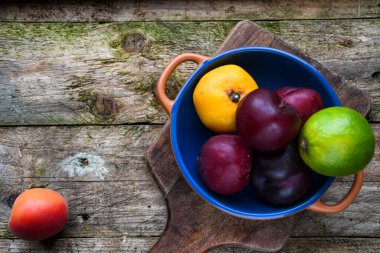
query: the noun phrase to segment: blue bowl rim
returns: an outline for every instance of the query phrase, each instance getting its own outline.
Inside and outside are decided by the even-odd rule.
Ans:
[[[173,151],[181,172],[184,177],[193,190],[200,196],[215,207],[220,210],[237,217],[248,219],[262,220],[282,218],[299,212],[305,209],[320,199],[334,181],[335,177],[329,177],[323,187],[319,191],[306,201],[302,202],[298,205],[283,211],[269,213],[267,214],[258,214],[246,212],[231,208],[218,201],[200,187],[190,174],[188,170],[182,169],[186,167],[179,150],[179,146],[178,141],[174,133],[177,131],[177,126],[175,122],[177,119],[179,104],[186,88],[198,75],[204,67],[217,61],[226,56],[238,53],[247,52],[267,52],[280,55],[292,60],[298,61],[317,77],[327,90],[330,95],[332,95],[333,101],[336,106],[341,106],[340,102],[335,92],[329,83],[320,72],[315,69],[312,65],[300,58],[289,53],[276,49],[268,47],[242,47],[227,51],[205,60],[193,73],[187,80],[179,92],[174,102],[171,113],[171,129],[170,134]]]

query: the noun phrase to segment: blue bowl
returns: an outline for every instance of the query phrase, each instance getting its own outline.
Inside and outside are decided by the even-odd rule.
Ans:
[[[194,89],[202,76],[213,69],[226,64],[235,64],[246,70],[254,79],[260,88],[266,88],[273,90],[283,86],[295,86],[313,88],[321,94],[325,107],[340,106],[338,98],[331,86],[323,76],[313,67],[302,59],[285,52],[270,48],[258,47],[246,47],[229,51],[203,61],[183,86],[174,102],[171,112],[171,136],[172,146],[176,160],[183,175],[195,192],[208,202],[217,208],[232,215],[249,219],[274,219],[291,215],[308,207],[321,198],[333,181],[335,177],[327,177],[314,173],[312,177],[312,187],[308,194],[301,200],[294,204],[282,207],[271,206],[257,199],[250,185],[243,191],[233,195],[220,195],[208,189],[200,176],[197,165],[198,159],[202,145],[215,134],[206,128],[201,122],[195,110],[192,97]]]

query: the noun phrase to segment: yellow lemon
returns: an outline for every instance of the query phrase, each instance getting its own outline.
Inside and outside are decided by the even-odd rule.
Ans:
[[[235,115],[238,103],[245,95],[258,88],[258,86],[252,77],[242,68],[236,65],[225,65],[214,69],[205,74],[200,80],[195,89],[193,95],[193,100],[196,111],[203,124],[209,129],[217,133],[232,133],[236,132]]]

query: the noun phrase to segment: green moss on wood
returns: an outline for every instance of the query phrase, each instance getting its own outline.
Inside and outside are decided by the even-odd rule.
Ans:
[[[121,43],[118,41],[116,40],[112,40],[114,41],[110,41],[108,44],[110,45],[108,46],[115,49],[116,48],[117,48],[121,47]]]
[[[82,235],[94,234],[92,233],[96,231],[95,230],[92,226],[92,225],[87,222],[83,222],[81,225],[80,232],[78,232]]]
[[[0,238],[2,238],[9,239],[14,238],[13,234],[8,230],[2,230],[4,231],[0,231]]]
[[[84,75],[82,76],[73,76],[73,78],[71,82],[67,87],[70,89],[75,89],[79,88],[84,87],[87,85],[93,84],[96,80],[95,78],[94,78],[90,75]]]
[[[88,32],[96,28],[97,24],[79,24],[51,23],[40,23],[36,24],[24,23],[7,23],[5,24],[1,24],[0,34],[0,38],[10,40],[18,40],[39,41],[46,40],[46,39],[59,41],[70,42],[76,39],[86,36]]]
[[[75,94],[72,99],[82,103],[81,105],[76,108],[76,112],[81,115],[81,117],[85,119],[90,122],[102,124],[107,124],[111,123],[116,119],[116,115],[114,111],[110,112],[112,114],[102,114],[106,111],[99,111],[97,104],[98,99],[105,98],[112,100],[112,98],[107,98],[108,97],[97,93],[90,89],[86,90],[83,89],[78,92],[76,96]],[[111,109],[116,109],[114,108],[108,108]],[[115,101],[112,102],[116,103]]]
[[[236,23],[237,22],[126,22],[124,23],[108,23],[104,24],[96,23],[0,23],[0,38],[6,41],[25,41],[26,43],[39,42],[44,44],[36,44],[37,50],[53,50],[57,56],[61,53],[66,55],[70,53],[73,47],[80,47],[91,53],[92,44],[96,44],[98,49],[99,44],[109,49],[115,61],[125,61],[129,59],[130,55],[139,54],[149,59],[161,59],[163,54],[176,56],[172,49],[180,48],[182,52],[191,52],[205,54],[213,54]],[[135,52],[129,52],[124,50],[125,38],[132,35],[138,35],[137,41],[141,40],[141,48]],[[6,47],[0,50],[0,54],[4,50],[4,54],[11,53],[10,49]],[[36,51],[32,46],[30,52]],[[16,53],[12,51],[13,57]],[[21,58],[26,56],[21,56],[15,56]],[[41,52],[37,52],[41,57]],[[201,49],[198,45],[202,45]]]
[[[138,93],[143,95],[146,94],[154,94],[155,92],[156,85],[158,78],[159,74],[157,73],[155,74],[151,74],[141,78],[137,80],[133,83],[134,90]]]
[[[144,57],[151,60],[156,60],[161,58],[163,54],[172,54],[172,49],[176,47],[182,48],[184,52],[191,52],[203,54],[213,54],[214,52],[222,42],[228,33],[237,22],[161,22],[132,22],[128,23],[120,23],[111,25],[108,37],[108,45],[111,49],[114,57],[125,61],[130,55],[139,53]],[[129,52],[124,49],[125,43],[127,36],[140,35],[141,39],[136,41],[142,42],[141,49],[135,52]],[[208,46],[201,48],[194,47],[197,45],[196,41],[203,41],[203,44]],[[188,43],[193,40],[195,43]]]
[[[86,138],[90,140],[94,139],[93,138],[92,135],[88,132],[86,132]]]
[[[277,21],[262,21],[257,23],[270,32],[276,35],[282,34],[281,33],[281,23]]]
[[[133,81],[133,85],[129,83],[138,94],[145,96],[150,95],[147,101],[150,107],[152,107],[159,111],[162,107],[158,100],[156,96],[156,89],[157,81],[159,77],[160,73],[154,73],[138,79]],[[186,80],[186,78],[184,75],[180,75],[175,71],[170,77],[167,83],[166,92],[167,96],[171,99],[175,99],[179,91]],[[155,118],[149,118],[147,115],[146,120],[152,120]]]
[[[40,177],[44,176],[44,175],[46,171],[46,170],[45,168],[37,167],[38,168],[34,168],[33,171],[33,175],[36,176]]]
[[[84,103],[90,108],[92,108],[96,101],[97,97],[96,93],[94,91],[90,90],[81,90],[78,94],[77,101],[83,102]]]
[[[29,187],[29,189],[36,188],[46,188],[51,184],[48,182],[44,183],[40,182],[42,183],[32,183]]]
[[[99,96],[98,91],[94,89],[94,84],[104,81],[96,78],[108,76],[101,71],[111,71],[109,73],[116,73],[114,79],[132,87],[136,92],[144,97],[151,108],[162,109],[155,95],[156,82],[164,67],[169,60],[182,53],[189,52],[207,55],[213,55],[225,38],[237,22],[221,22],[131,22],[102,24],[98,23],[0,23],[0,38],[7,43],[5,47],[0,47],[0,54],[16,62],[20,60],[30,60],[41,61],[41,68],[49,69],[51,60],[56,58],[65,63],[77,62],[85,64],[83,75],[78,72],[68,77],[62,85],[73,103],[67,104],[63,111],[48,117],[42,117],[38,122],[42,124],[53,124],[111,123],[115,120],[115,116],[105,119],[96,114],[94,107]],[[186,73],[175,72],[168,81],[167,92],[170,98],[174,98],[192,70],[186,70]],[[133,65],[132,69],[139,69],[141,64],[142,72],[130,73],[123,70],[115,71],[114,66],[124,67],[123,63]],[[72,112],[66,117],[61,117],[68,110],[75,111],[75,117]],[[100,69],[95,77],[93,67]],[[13,41],[18,41],[15,50]],[[152,121],[157,120],[157,116],[152,116]],[[126,48],[125,41],[131,44]],[[153,68],[145,66],[151,63]],[[49,64],[43,66],[44,60]],[[80,64],[77,68],[83,68]]]

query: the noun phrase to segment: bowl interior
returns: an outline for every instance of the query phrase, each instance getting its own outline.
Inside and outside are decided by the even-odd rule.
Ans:
[[[174,104],[172,112],[171,137],[173,149],[179,166],[185,178],[196,192],[209,202],[218,208],[229,213],[243,218],[266,219],[283,217],[301,210],[310,205],[320,198],[330,185],[334,178],[322,176],[314,172],[312,180],[312,189],[302,200],[292,205],[284,207],[273,207],[257,199],[250,185],[240,193],[228,196],[217,194],[208,189],[202,180],[198,171],[197,162],[201,148],[205,141],[215,134],[204,127],[196,113],[192,99],[193,91],[201,77],[209,71],[217,67],[228,64],[236,64],[246,70],[255,80],[259,86],[273,90],[283,86],[290,86],[309,87],[315,89],[321,94],[326,107],[340,105],[337,97],[328,83],[318,72],[309,65],[288,54],[276,50],[265,48],[244,48],[225,53],[208,60],[199,67],[188,80],[178,95]]]

